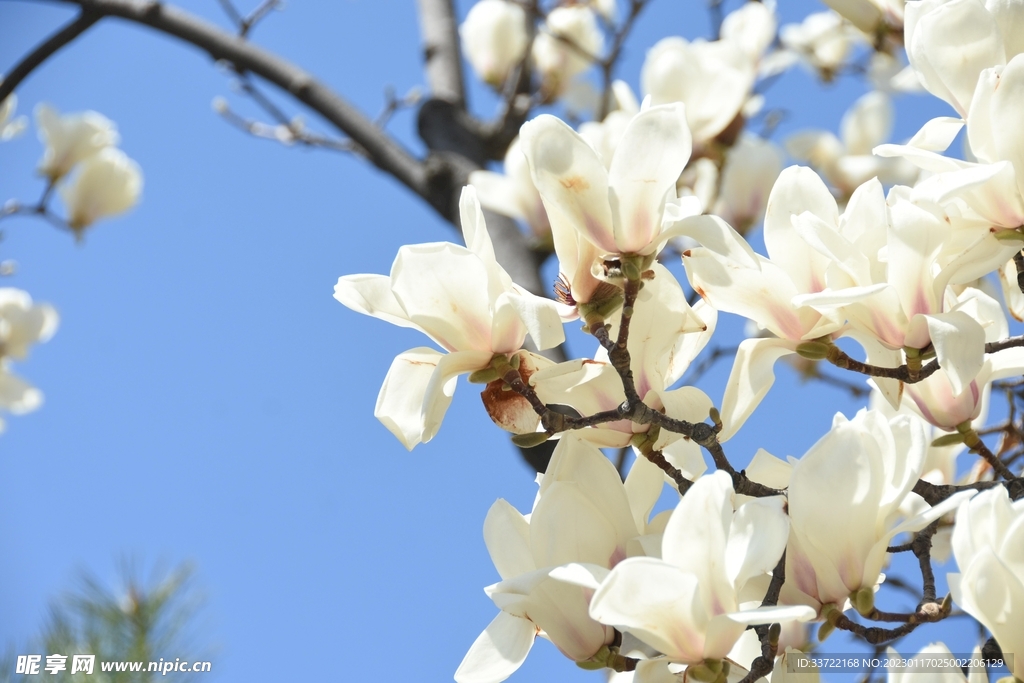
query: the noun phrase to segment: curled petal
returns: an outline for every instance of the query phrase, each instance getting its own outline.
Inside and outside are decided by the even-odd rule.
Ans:
[[[456,683],[498,683],[506,679],[520,667],[533,645],[537,630],[534,624],[527,619],[500,612],[495,618],[473,643],[455,674]]]

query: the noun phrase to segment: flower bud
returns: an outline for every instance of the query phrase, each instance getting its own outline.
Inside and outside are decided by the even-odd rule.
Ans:
[[[870,587],[865,587],[861,588],[853,594],[851,602],[860,615],[865,616],[870,615],[874,610],[874,590]]]
[[[829,351],[833,345],[829,343],[818,341],[808,341],[797,344],[796,353],[800,356],[809,360],[822,360],[827,358]]]
[[[543,432],[534,432],[534,433],[514,435],[511,439],[516,446],[524,448],[531,448],[539,445],[548,440],[549,435]]]

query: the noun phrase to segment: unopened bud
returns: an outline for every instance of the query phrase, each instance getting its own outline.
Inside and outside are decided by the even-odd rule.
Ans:
[[[769,643],[772,648],[777,648],[780,640],[782,628],[780,623],[774,623],[770,625],[768,633],[769,637]]]
[[[720,411],[716,407],[712,406],[709,411],[709,417],[715,427],[715,432],[720,432],[723,426],[721,419]]]
[[[539,445],[548,440],[549,436],[546,432],[535,432],[534,433],[514,435],[511,439],[515,445],[524,448],[531,448]]]
[[[826,358],[830,349],[833,344],[817,341],[806,341],[797,345],[796,352],[800,356],[809,360],[821,360]]]
[[[869,616],[874,610],[874,590],[870,587],[865,587],[861,588],[853,594],[852,599],[853,607],[863,616]]]

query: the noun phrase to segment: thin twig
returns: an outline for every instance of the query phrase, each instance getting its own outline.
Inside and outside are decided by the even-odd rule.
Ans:
[[[33,71],[60,49],[74,40],[102,18],[102,14],[93,11],[84,6],[80,15],[73,20],[36,47],[11,69],[7,73],[0,84],[0,102],[4,101],[18,86]]]

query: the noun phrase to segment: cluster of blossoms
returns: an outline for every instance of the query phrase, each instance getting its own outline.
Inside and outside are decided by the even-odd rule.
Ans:
[[[461,683],[498,683],[518,669],[539,634],[583,668],[608,668],[638,682],[755,680],[772,672],[784,679],[786,658],[809,639],[805,622],[818,622],[818,640],[841,628],[878,644],[949,616],[954,603],[984,626],[1005,652],[1024,652],[1024,501],[1024,484],[978,435],[993,381],[1024,374],[1024,343],[1010,336],[1006,315],[984,277],[1000,272],[1011,313],[1020,317],[1024,303],[1015,275],[1024,271],[1024,139],[1017,124],[1024,101],[1024,2],[833,0],[830,11],[778,31],[771,4],[750,2],[724,19],[718,41],[666,38],[650,48],[640,76],[643,104],[622,81],[608,89],[603,118],[573,128],[550,114],[528,120],[505,156],[505,173],[474,172],[461,200],[464,247],[443,243],[402,247],[389,275],[347,275],[338,280],[334,296],[348,308],[426,333],[443,351],[421,346],[397,356],[380,390],[374,415],[409,449],[435,436],[461,373],[480,385],[486,413],[523,448],[558,440],[529,515],[499,499],[485,517],[484,538],[501,581],[485,589],[500,612],[474,642],[454,677]],[[574,79],[600,60],[605,41],[598,20],[614,21],[614,3],[564,3],[540,17],[507,0],[480,0],[461,26],[464,53],[482,79],[499,89],[529,64],[547,100],[577,98]],[[733,469],[722,448],[769,393],[775,361],[786,355],[871,376],[873,403],[850,418],[836,414],[832,427],[803,457],[781,460],[761,449],[745,471]],[[840,135],[809,130],[790,137],[785,150],[802,165],[783,169],[783,149],[742,129],[764,104],[754,84],[801,60],[831,79],[857,43],[876,46],[870,74],[876,90],[858,100],[842,120]],[[518,287],[496,260],[481,206],[521,220],[558,258],[557,302]],[[679,381],[714,333],[719,311],[745,317],[760,331],[741,343],[720,402]],[[922,603],[899,619],[874,607],[892,553],[912,550],[927,567]],[[888,144],[894,118],[888,91],[922,88],[951,104],[958,116],[931,120],[905,145]],[[577,319],[598,344],[594,357],[555,362],[542,353],[564,341],[563,324]],[[949,576],[952,598],[937,597],[929,563],[951,552],[961,572]],[[637,457],[623,480],[601,447],[632,447]],[[663,262],[678,248],[696,304]],[[941,155],[965,126],[972,161]],[[984,456],[966,477],[958,480],[956,458],[965,448]],[[762,221],[766,256],[754,252],[743,235]],[[666,486],[676,491],[675,509],[652,513]],[[865,361],[855,360],[835,343],[846,337],[863,348]],[[894,55],[902,31],[910,65],[903,69]],[[903,623],[889,630],[863,626],[869,620]],[[1024,681],[1024,663],[1013,662],[1011,674]],[[717,469],[706,474],[705,450]],[[949,652],[939,643],[924,652]]]
[[[45,151],[37,169],[47,184],[37,204],[27,206],[11,199],[0,211],[0,219],[19,214],[44,216],[80,239],[85,229],[99,219],[125,212],[137,203],[142,189],[142,175],[138,165],[117,147],[119,139],[115,124],[105,117],[93,111],[62,115],[46,104],[39,104],[35,110],[36,122]],[[56,331],[59,318],[54,308],[48,304],[34,304],[28,292],[13,288],[0,288],[0,411],[21,414],[33,411],[42,404],[43,397],[40,391],[10,372],[10,360],[24,361],[32,344],[47,341]],[[12,93],[0,103],[0,140],[8,140],[20,134],[27,125],[24,117],[13,117],[17,104],[17,97]],[[66,220],[51,213],[49,202],[55,191],[61,196],[67,211]]]
[[[137,203],[142,187],[142,174],[138,164],[117,147],[119,137],[115,124],[105,117],[93,111],[61,115],[46,103],[36,106],[36,118],[40,138],[46,148],[38,170],[47,180],[50,187],[57,187],[67,210],[67,225],[78,235],[99,219],[125,212]]]

